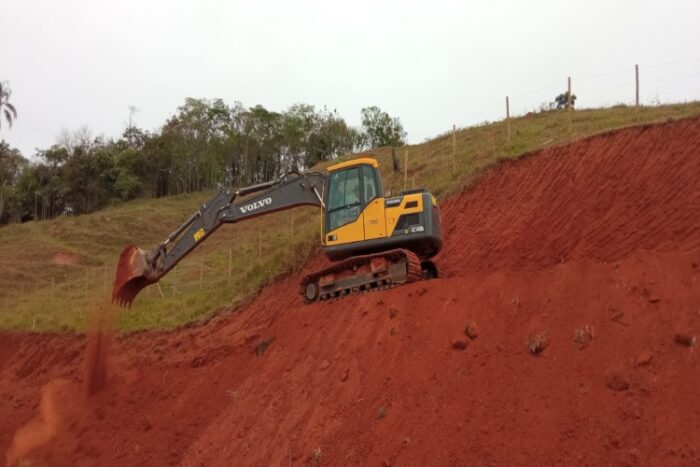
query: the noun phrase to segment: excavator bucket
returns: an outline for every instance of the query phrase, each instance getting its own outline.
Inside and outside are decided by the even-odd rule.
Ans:
[[[133,245],[129,245],[122,252],[119,259],[115,280],[113,286],[113,293],[112,302],[124,307],[129,307],[138,293],[144,288],[158,280],[157,274],[149,264],[147,252]]]

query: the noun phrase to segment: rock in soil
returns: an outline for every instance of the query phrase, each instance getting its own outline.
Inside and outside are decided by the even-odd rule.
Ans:
[[[479,329],[475,322],[468,322],[465,326],[464,331],[465,335],[471,339],[471,340],[475,340],[479,335]]]
[[[452,343],[452,347],[455,349],[459,350],[463,350],[467,348],[468,344],[468,342],[464,340],[454,340]]]
[[[625,374],[619,371],[611,371],[606,374],[605,380],[606,386],[610,389],[614,391],[625,391],[629,389],[630,385],[629,380]]]

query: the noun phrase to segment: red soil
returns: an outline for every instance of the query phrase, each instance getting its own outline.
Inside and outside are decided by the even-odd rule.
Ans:
[[[0,335],[0,448],[12,462],[25,458],[33,465],[495,465],[584,464],[697,465],[700,461],[700,363],[691,339],[700,329],[700,118],[614,132],[538,153],[494,169],[473,189],[444,203],[442,213],[447,247],[437,260],[452,273],[450,278],[412,284],[387,291],[305,306],[296,297],[298,277],[287,278],[266,289],[245,309],[220,317],[205,326],[168,333],[142,333],[115,339],[105,387],[88,398],[84,388],[95,373],[83,374],[85,338],[63,335]],[[527,349],[540,335],[542,351],[533,356]]]

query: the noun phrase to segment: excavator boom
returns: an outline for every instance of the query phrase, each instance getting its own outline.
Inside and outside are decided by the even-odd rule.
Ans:
[[[322,196],[326,175],[322,173],[314,172],[303,174],[292,172],[279,179],[239,189],[234,192],[227,188],[221,190],[168,236],[166,240],[151,251],[145,251],[133,245],[128,246],[122,251],[118,264],[112,294],[113,302],[123,306],[130,306],[134,299],[143,288],[157,282],[181,260],[224,223],[235,223],[255,217],[304,205],[323,206]],[[237,197],[253,195],[239,202],[235,202]]]

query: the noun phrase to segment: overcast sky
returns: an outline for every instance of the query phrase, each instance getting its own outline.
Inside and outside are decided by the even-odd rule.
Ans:
[[[336,110],[351,124],[359,125],[361,107],[376,105],[402,120],[410,142],[417,143],[457,126],[504,118],[504,96],[511,95],[511,111],[523,114],[565,90],[567,76],[571,74],[578,107],[588,107],[634,100],[634,63],[640,64],[642,102],[700,100],[700,1],[589,0],[585,1],[366,1],[296,0],[292,1],[56,0],[2,0],[0,4],[0,80],[9,82],[19,117],[11,130],[3,120],[0,136],[29,156],[53,144],[63,128],[74,130],[86,124],[94,133],[118,138],[128,121],[129,106],[137,106],[136,125],[156,131],[187,97],[220,98],[280,111],[299,101]]]

